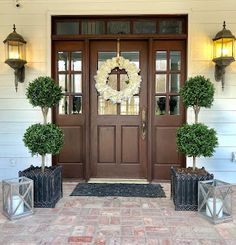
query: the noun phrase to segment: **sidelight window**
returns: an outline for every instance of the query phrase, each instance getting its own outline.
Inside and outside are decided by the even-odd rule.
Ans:
[[[62,99],[59,104],[59,114],[63,115],[74,114],[82,114],[82,51],[66,52],[61,51],[57,53],[57,79],[62,89],[64,95]]]

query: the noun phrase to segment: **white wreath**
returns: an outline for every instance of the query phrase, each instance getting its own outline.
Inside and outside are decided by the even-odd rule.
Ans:
[[[129,60],[122,57],[113,57],[112,59],[108,59],[101,65],[100,69],[97,70],[97,74],[94,77],[96,82],[95,86],[100,95],[106,100],[110,100],[113,103],[121,103],[121,102],[129,99],[134,95],[139,93],[139,91],[141,84],[141,76],[138,74],[140,70],[137,67],[134,63],[130,63],[130,61]],[[112,88],[107,84],[107,80],[111,71],[116,68],[123,69],[127,72],[128,79],[128,83],[127,87],[122,90],[119,91]]]

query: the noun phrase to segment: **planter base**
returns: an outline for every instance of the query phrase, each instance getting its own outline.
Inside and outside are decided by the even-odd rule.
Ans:
[[[46,167],[44,173],[41,172],[41,168],[39,167],[35,167],[31,165],[28,169],[26,169],[23,171],[19,171],[19,177],[20,177],[24,176],[33,180],[34,182],[34,207],[39,208],[54,208],[59,199],[62,198],[63,193],[62,192],[62,167],[60,166],[56,166]]]
[[[179,173],[176,168],[172,167],[171,170],[171,196],[173,199],[176,211],[197,211],[198,209],[198,182],[201,181],[210,180],[214,178],[213,174],[208,173],[204,176],[198,176],[195,174],[191,174]]]

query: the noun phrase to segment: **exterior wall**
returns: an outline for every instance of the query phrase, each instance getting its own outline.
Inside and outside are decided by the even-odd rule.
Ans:
[[[41,75],[50,75],[50,21],[51,15],[102,15],[123,14],[127,15],[138,14],[189,14],[188,69],[188,76],[203,75],[210,78],[215,85],[216,91],[215,100],[213,108],[200,111],[200,121],[205,123],[217,130],[219,139],[219,146],[212,158],[198,158],[198,166],[205,166],[207,170],[214,173],[216,177],[236,184],[236,162],[231,162],[231,153],[236,150],[236,62],[232,63],[227,69],[225,90],[221,91],[221,84],[214,81],[214,64],[212,60],[212,39],[217,32],[221,30],[224,19],[228,28],[236,35],[236,0],[227,0],[223,1],[217,0],[128,0],[117,1],[113,0],[69,0],[65,1],[59,0],[21,0],[21,8],[16,8],[14,0],[0,0],[0,40],[4,40],[12,30],[12,25],[16,24],[17,32],[21,34],[27,42],[27,52],[26,79],[25,83],[19,85],[17,94],[14,89],[14,79],[13,70],[4,63],[4,45],[0,43],[0,180],[17,176],[18,171],[27,167],[31,164],[38,164],[41,160],[36,157],[32,158],[23,144],[22,139],[25,130],[30,124],[42,121],[40,109],[33,109],[26,99],[25,94],[29,81]],[[193,121],[193,112],[189,110],[187,116],[189,122]],[[191,165],[191,159],[188,159],[188,165]],[[51,157],[47,157],[48,165]]]

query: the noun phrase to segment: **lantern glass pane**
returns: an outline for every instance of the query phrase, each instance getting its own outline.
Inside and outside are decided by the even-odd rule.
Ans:
[[[25,43],[23,43],[15,41],[9,41],[8,43],[7,41],[6,48],[6,59],[17,59],[26,60]]]
[[[217,39],[219,40],[215,40],[214,43],[214,48],[213,57],[214,59],[217,58],[221,57],[222,53],[222,39]]]
[[[225,57],[233,57],[233,44],[234,40],[231,38],[225,38],[223,39],[223,43],[222,56]]]

